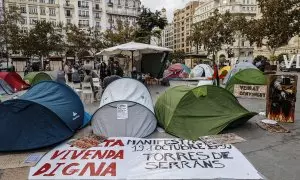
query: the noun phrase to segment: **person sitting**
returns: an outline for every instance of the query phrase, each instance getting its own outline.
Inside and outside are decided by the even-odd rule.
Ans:
[[[79,75],[78,71],[78,67],[76,66],[74,66],[72,74],[72,81],[75,85],[77,83],[81,83],[80,75]]]

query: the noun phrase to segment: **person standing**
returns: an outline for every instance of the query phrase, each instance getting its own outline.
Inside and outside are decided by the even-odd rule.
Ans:
[[[122,77],[123,77],[124,73],[121,67],[120,67],[118,62],[114,62],[113,64],[113,68],[111,73],[112,75],[116,75]]]
[[[107,70],[107,66],[106,63],[102,61],[99,66],[100,74],[100,78],[102,83],[104,79],[104,78],[108,76]]]
[[[86,63],[83,67],[84,70],[92,71],[93,69],[93,67],[91,63],[90,65],[90,60],[86,60]]]
[[[11,70],[10,68],[11,72],[15,72],[15,67],[13,63],[13,61],[11,61]]]

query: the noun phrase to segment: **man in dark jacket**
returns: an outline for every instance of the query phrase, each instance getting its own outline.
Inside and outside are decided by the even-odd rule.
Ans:
[[[118,62],[114,62],[113,65],[112,72],[111,73],[112,75],[116,75],[122,77],[123,77],[124,74],[122,69],[119,65]]]

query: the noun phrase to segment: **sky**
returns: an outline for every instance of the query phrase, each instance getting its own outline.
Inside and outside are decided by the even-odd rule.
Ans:
[[[171,22],[173,18],[173,13],[175,9],[179,9],[184,7],[186,3],[190,1],[191,0],[141,0],[143,6],[150,8],[153,11],[157,10],[161,10],[162,8],[166,8],[167,12],[167,17],[169,22]]]

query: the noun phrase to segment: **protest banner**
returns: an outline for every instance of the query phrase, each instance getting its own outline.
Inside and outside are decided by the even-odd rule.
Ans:
[[[234,93],[235,97],[245,98],[262,99],[266,99],[267,86],[261,85],[248,85],[236,84],[234,87]]]
[[[267,99],[266,108],[266,112],[268,119],[275,120],[280,122],[284,122],[293,123],[295,120],[295,107],[297,90],[297,86],[298,76],[296,75],[271,75],[268,79]]]
[[[34,167],[30,168],[29,180],[38,179],[217,179],[221,178],[236,179],[262,179],[258,172],[244,156],[233,145],[225,145],[209,146],[201,141],[192,141],[176,139],[150,139],[128,138],[109,138],[98,146],[88,149],[79,149],[68,144],[64,144],[54,149],[44,156],[44,158]]]

